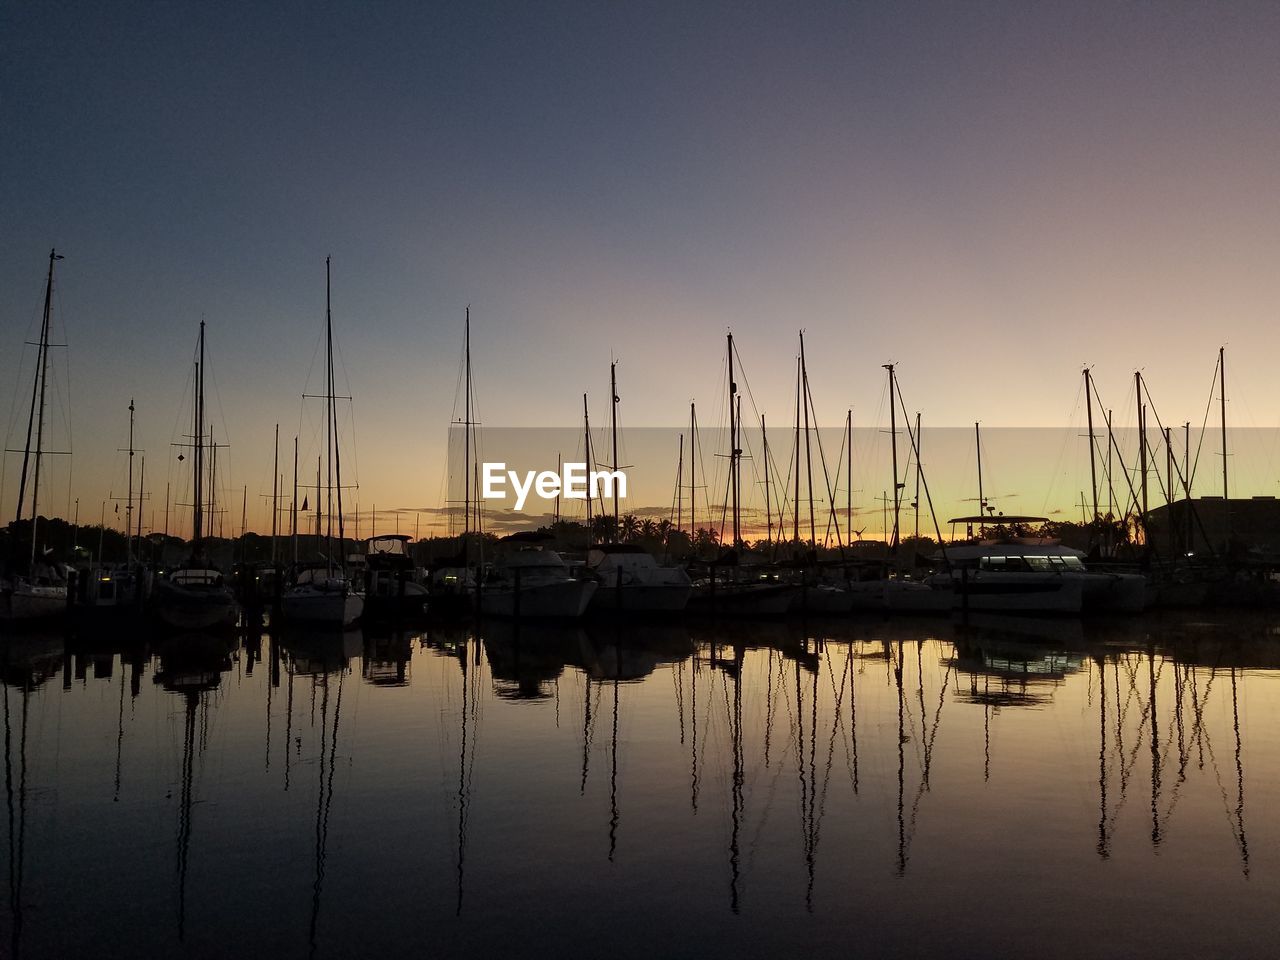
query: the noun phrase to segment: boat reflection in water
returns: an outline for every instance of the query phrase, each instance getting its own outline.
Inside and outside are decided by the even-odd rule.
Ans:
[[[1280,624],[1263,617],[1129,621],[942,620],[527,623],[509,619],[419,629],[171,637],[153,649],[134,637],[10,638],[4,647],[8,892],[3,921],[5,955],[199,956],[214,953],[412,956],[430,941],[445,955],[496,955],[535,924],[567,955],[829,955],[853,934],[849,903],[858,903],[857,936],[873,953],[950,952],[960,927],[981,952],[1065,952],[1082,910],[1125,955],[1253,954],[1280,890],[1280,871],[1263,852],[1280,843],[1274,824],[1249,812],[1280,801],[1280,754],[1273,748],[1280,707],[1269,695],[1280,667]],[[1207,880],[1231,900],[1230,924],[1149,923],[1140,905],[1159,901],[1180,916],[1201,908]],[[1035,923],[1014,928],[938,893],[979,883],[984,895],[1016,909],[1038,907]],[[72,919],[93,907],[121,919],[88,930]]]
[[[166,638],[160,649],[158,666],[152,679],[167,692],[178,695],[183,705],[182,752],[179,776],[178,819],[176,844],[177,936],[180,943],[186,939],[187,887],[193,835],[193,815],[196,799],[196,760],[205,754],[209,743],[210,711],[224,672],[231,670],[232,640],[214,635],[182,634]]]

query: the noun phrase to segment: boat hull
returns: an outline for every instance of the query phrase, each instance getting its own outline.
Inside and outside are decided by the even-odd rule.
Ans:
[[[963,576],[959,574],[941,575],[926,582],[929,587],[951,593],[952,610],[998,613],[1009,612],[1054,615],[1080,615],[1083,603],[1083,585],[1080,579],[1054,573],[1008,574],[979,571]]]
[[[693,589],[691,583],[658,584],[634,583],[618,586],[599,586],[591,600],[589,609],[592,614],[626,613],[631,614],[674,614],[683,611],[688,603]]]
[[[748,583],[744,584],[720,583],[713,590],[709,587],[696,588],[688,606],[689,612],[735,617],[779,617],[787,614],[798,596],[799,588],[790,584],[768,583]]]
[[[51,620],[59,617],[66,613],[68,600],[66,586],[29,584],[20,582],[5,592],[0,602],[0,620],[19,622],[35,622]]]
[[[239,607],[229,590],[222,588],[208,589],[190,588],[164,580],[158,580],[153,589],[151,610],[156,619],[164,626],[172,630],[187,632],[197,632],[234,628],[238,619]]]
[[[507,584],[486,586],[481,593],[479,605],[482,613],[491,616],[529,618],[563,618],[572,619],[582,617],[598,587],[595,582],[584,580],[569,580],[522,587],[518,590]]]
[[[292,590],[285,593],[281,601],[281,614],[285,621],[299,624],[345,626],[352,624],[363,614],[365,600],[357,594],[318,590]]]

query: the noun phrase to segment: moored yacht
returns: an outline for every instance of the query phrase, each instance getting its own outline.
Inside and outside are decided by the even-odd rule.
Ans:
[[[609,544],[590,547],[586,564],[599,580],[599,586],[591,600],[590,611],[594,613],[625,612],[630,614],[677,613],[685,609],[693,590],[692,580],[683,568],[661,566],[645,548],[632,544]]]
[[[195,632],[234,627],[238,619],[239,609],[231,590],[220,570],[201,562],[198,552],[188,564],[157,578],[153,585],[151,597],[151,610],[162,625],[174,630]]]
[[[1147,577],[1136,573],[1119,573],[1089,570],[1084,563],[1085,553],[1050,539],[1021,538],[1012,542],[967,544],[949,547],[945,553],[953,568],[969,572],[971,582],[976,583],[983,578],[990,582],[1000,579],[1011,584],[1030,582],[1024,578],[1038,577],[1051,584],[1055,578],[1078,585],[1081,591],[1080,610],[1084,612],[1139,613],[1147,606]]]
[[[352,624],[362,615],[365,600],[353,587],[351,581],[341,569],[320,562],[296,567],[291,583],[281,598],[281,612],[285,621],[308,625],[340,627]]]
[[[596,581],[574,575],[559,554],[550,549],[528,546],[508,553],[497,561],[480,587],[480,609],[483,614],[521,618],[577,618],[582,616],[598,586]]]
[[[800,591],[798,586],[782,576],[774,566],[763,564],[738,564],[736,551],[730,551],[720,562],[705,564],[704,572],[693,580],[693,591],[688,608],[690,612],[736,617],[774,617],[786,615],[795,603]]]
[[[411,537],[396,534],[373,537],[365,541],[364,563],[364,602],[366,619],[391,620],[422,615],[427,611],[428,589],[414,578],[415,568],[407,546]]]
[[[18,575],[0,582],[0,621],[26,622],[47,620],[60,616],[66,611],[68,599],[67,584],[58,567],[37,562],[29,574]]]

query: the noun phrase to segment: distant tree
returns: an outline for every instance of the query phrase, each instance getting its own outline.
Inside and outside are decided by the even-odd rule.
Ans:
[[[620,538],[623,542],[631,542],[635,541],[640,532],[641,526],[640,522],[634,514],[627,514],[622,517],[618,527]]]

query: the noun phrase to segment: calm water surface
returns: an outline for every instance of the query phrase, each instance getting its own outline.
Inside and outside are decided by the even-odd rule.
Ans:
[[[1280,872],[1280,618],[1203,615],[1122,623],[928,622],[691,625],[536,629],[499,625],[383,635],[187,638],[160,648],[122,639],[19,637],[0,640],[4,655],[6,902],[0,913],[0,957],[688,956],[1273,956]]]

